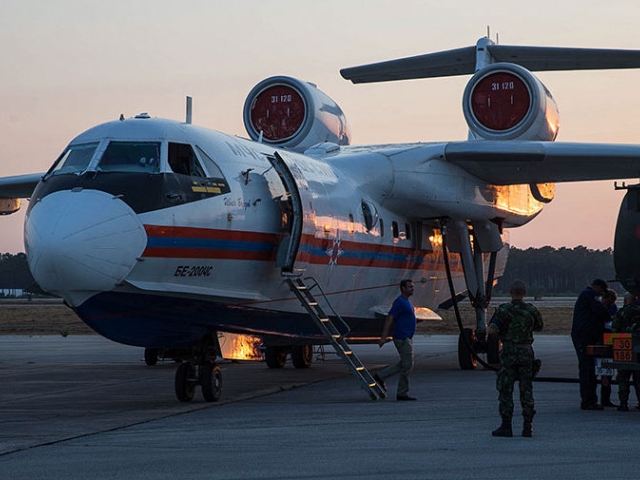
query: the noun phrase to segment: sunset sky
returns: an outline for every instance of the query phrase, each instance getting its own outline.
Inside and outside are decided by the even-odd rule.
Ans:
[[[0,9],[0,176],[45,171],[72,138],[95,124],[146,111],[152,116],[184,120],[185,95],[193,96],[195,124],[246,137],[242,121],[242,105],[252,86],[271,75],[289,75],[315,83],[341,106],[347,116],[355,144],[453,140],[466,139],[467,130],[460,104],[468,76],[353,86],[339,75],[339,68],[472,45],[490,29],[492,39],[506,44],[640,49],[640,1],[618,0],[591,3],[575,0],[502,1],[418,0],[379,1],[333,0],[192,1],[144,0],[59,0],[52,2],[28,0],[1,0]],[[623,71],[537,73],[557,101],[562,116],[558,141],[640,143],[640,69]],[[623,194],[607,182],[557,185],[555,200],[531,224],[511,231],[511,243],[517,247],[582,245],[596,249],[612,247],[616,216]],[[0,252],[21,253],[23,212],[0,219]]]

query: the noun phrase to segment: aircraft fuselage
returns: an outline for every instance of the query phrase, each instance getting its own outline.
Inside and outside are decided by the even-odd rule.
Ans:
[[[441,159],[443,144],[415,144],[406,146],[344,147],[324,143],[303,155],[186,124],[143,116],[96,126],[73,140],[33,193],[25,227],[25,243],[32,272],[42,288],[63,297],[85,322],[101,334],[119,342],[147,347],[184,346],[211,330],[318,339],[318,332],[287,285],[277,264],[281,242],[291,234],[292,211],[288,188],[271,160],[276,154],[286,159],[293,170],[301,196],[302,229],[293,273],[314,278],[323,287],[334,309],[351,325],[353,338],[367,339],[379,336],[380,322],[397,293],[399,280],[410,277],[417,283],[413,303],[434,309],[449,296],[442,256],[439,227],[440,218],[499,220],[504,227],[524,224],[539,212],[542,205],[532,198],[527,185],[501,187],[483,183],[456,166]],[[457,254],[450,259],[457,291],[464,290],[462,270]]]

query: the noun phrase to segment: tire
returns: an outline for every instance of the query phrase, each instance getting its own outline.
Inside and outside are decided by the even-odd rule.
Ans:
[[[283,347],[267,347],[265,353],[265,361],[268,367],[269,368],[274,369],[283,368],[286,362],[287,352]]]
[[[500,357],[501,343],[498,335],[488,335],[487,344],[487,362],[491,365],[498,366],[501,364]]]
[[[202,393],[206,402],[217,402],[221,396],[222,390],[222,379],[221,370],[218,365],[211,363],[206,363],[202,369]]]
[[[159,353],[157,349],[149,348],[145,348],[144,352],[144,356],[145,364],[149,366],[153,366],[157,364],[158,360],[158,353]]]
[[[458,357],[459,365],[462,370],[474,370],[477,366],[477,359],[473,354],[469,346],[473,346],[475,342],[475,334],[471,329],[466,328],[459,334],[458,349]]]
[[[291,349],[291,357],[292,363],[294,367],[299,369],[310,368],[312,364],[313,358],[313,345],[302,345],[300,346],[293,346]]]
[[[193,399],[195,392],[195,382],[193,382],[195,375],[195,367],[189,362],[183,362],[177,369],[175,377],[175,393],[178,400],[182,402],[189,402]]]

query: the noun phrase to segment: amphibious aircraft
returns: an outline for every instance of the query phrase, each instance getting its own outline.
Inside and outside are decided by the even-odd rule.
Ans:
[[[462,95],[463,113],[469,127],[468,141],[352,146],[345,114],[333,100],[311,83],[284,76],[267,77],[250,91],[243,108],[249,140],[192,125],[189,107],[186,122],[155,118],[146,113],[97,125],[74,138],[45,173],[3,178],[0,183],[4,214],[18,210],[20,198],[30,198],[24,229],[25,246],[32,275],[43,289],[64,299],[84,322],[109,339],[153,351],[172,351],[184,361],[176,371],[175,390],[179,400],[190,401],[198,385],[207,401],[218,400],[222,387],[220,370],[214,361],[221,352],[221,338],[228,333],[258,337],[270,367],[281,367],[289,353],[296,367],[309,367],[315,346],[339,341],[368,342],[379,339],[382,322],[403,278],[412,278],[416,285],[413,301],[419,316],[431,316],[440,305],[466,294],[476,310],[475,329],[460,329],[459,357],[461,368],[474,368],[478,349],[495,359],[498,346],[485,344],[485,314],[493,286],[506,261],[508,229],[529,223],[554,197],[554,182],[640,178],[640,145],[556,143],[560,121],[556,100],[532,71],[640,67],[640,51],[508,46],[483,38],[474,46],[344,69],[341,76],[356,83],[461,75],[472,75]],[[343,358],[353,354],[345,346]]]

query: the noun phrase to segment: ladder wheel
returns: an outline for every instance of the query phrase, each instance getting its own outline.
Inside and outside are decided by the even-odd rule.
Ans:
[[[268,367],[269,368],[274,369],[283,368],[286,362],[287,352],[283,347],[267,347],[265,353],[265,361]]]
[[[310,368],[312,363],[313,357],[313,345],[302,345],[300,346],[293,346],[291,349],[291,357],[292,363],[294,367],[299,369]]]

